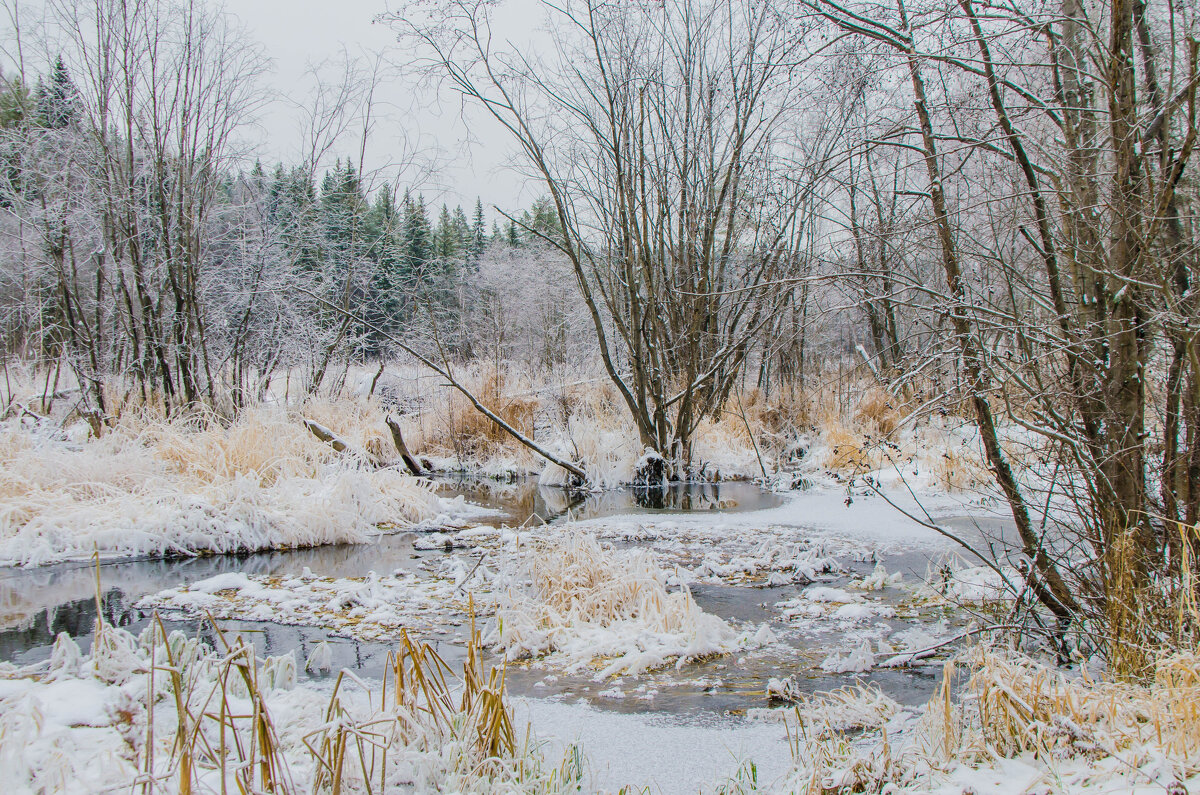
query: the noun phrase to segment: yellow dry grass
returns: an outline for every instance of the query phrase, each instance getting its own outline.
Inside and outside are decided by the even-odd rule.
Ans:
[[[853,411],[854,426],[862,431],[879,436],[889,437],[898,429],[903,418],[898,409],[898,401],[884,389],[876,385],[870,385],[858,391],[858,399]]]
[[[931,449],[925,457],[927,461],[926,467],[930,474],[935,485],[947,492],[957,492],[979,490],[991,483],[991,474],[974,450],[969,450],[960,445],[949,443],[943,447]]]
[[[662,631],[669,631],[667,624],[682,617],[676,614],[674,602],[686,592],[668,594],[660,578],[664,575],[649,551],[641,551],[619,560],[609,551],[603,549],[593,537],[582,534],[574,534],[564,541],[534,541],[534,551],[527,559],[527,572],[540,601],[552,612],[574,620],[606,624],[636,616],[659,616],[663,621]],[[686,594],[686,601],[691,604],[690,594]]]
[[[871,727],[870,690],[861,688],[810,697],[796,715],[799,726],[793,748],[794,766],[788,782],[791,790],[820,795],[881,791],[921,792],[936,788],[941,775],[955,771],[956,766],[989,767],[998,759],[1030,754],[1052,771],[1069,762],[1087,771],[1085,779],[1097,784],[1112,777],[1111,787],[1123,789],[1117,778],[1130,775],[1136,784],[1145,784],[1143,770],[1148,761],[1160,772],[1181,781],[1200,773],[1200,657],[1194,649],[1159,656],[1152,679],[1142,683],[1096,679],[1084,672],[1068,673],[1012,651],[978,646],[945,664],[942,685],[927,705],[912,737],[891,739],[882,727],[886,714],[880,712]],[[846,735],[841,727],[831,727],[820,716],[842,711],[849,705],[868,720],[850,728],[874,729],[870,744]],[[959,694],[950,685],[967,680]],[[966,668],[967,677],[957,676],[958,668]]]
[[[484,462],[493,458],[505,458],[518,463],[529,463],[532,454],[491,419],[477,410],[462,393],[444,386],[438,392],[426,396],[426,404],[420,416],[406,418],[406,429],[412,432],[412,448],[422,454],[455,456],[462,462]],[[541,405],[527,381],[510,377],[487,364],[457,372],[455,377],[489,410],[527,437],[534,437],[536,415]]]
[[[289,657],[261,659],[239,637],[230,644],[214,622],[214,633],[224,652],[208,658],[196,642],[159,628],[150,650],[157,659],[155,670],[166,682],[176,718],[169,756],[139,753],[142,779],[184,793],[205,790],[204,770],[217,772],[223,788],[230,783],[242,792],[273,792],[282,795],[312,791],[334,793],[392,791],[403,774],[405,749],[417,749],[437,756],[448,787],[461,792],[513,791],[548,792],[578,789],[579,765],[544,771],[532,745],[518,741],[506,696],[503,668],[484,666],[480,639],[473,620],[461,672],[455,672],[428,643],[414,641],[403,631],[398,650],[389,654],[382,683],[364,694],[370,707],[364,711],[360,694],[348,692],[352,685],[366,686],[343,670],[334,683],[319,728],[300,737],[307,763],[296,767],[298,749],[286,747],[284,736],[295,732],[273,721],[268,696],[279,681],[295,679],[294,664]],[[304,783],[295,772],[311,769],[311,782]],[[98,639],[113,631],[101,624]],[[280,673],[280,661],[292,668]]]
[[[195,415],[168,421],[142,410],[125,412],[99,439],[82,430],[68,439],[13,421],[0,429],[0,556],[32,564],[89,553],[94,545],[111,554],[158,554],[170,552],[248,550],[361,540],[364,527],[384,522],[402,523],[421,520],[431,514],[435,504],[427,486],[393,469],[378,469],[337,452],[308,432],[301,419],[310,409],[353,442],[368,439],[372,424],[382,426],[382,411],[348,405],[340,408],[313,406],[294,412],[268,408],[247,409],[229,426]]]
[[[1093,679],[1085,671],[1073,676],[1016,653],[978,648],[964,656],[963,664],[969,666],[970,676],[959,705],[949,705],[948,695],[937,696],[927,715],[928,751],[945,760],[982,761],[994,754],[1008,758],[1027,751],[1043,758],[1110,757],[1130,763],[1143,760],[1147,752],[1159,753],[1171,761],[1185,778],[1200,771],[1200,659],[1194,649],[1161,656],[1155,664],[1153,679],[1145,683]]]
[[[827,469],[848,477],[856,477],[876,469],[883,463],[883,456],[878,447],[861,434],[853,432],[838,421],[834,420],[824,425],[822,435],[827,451],[823,466]]]

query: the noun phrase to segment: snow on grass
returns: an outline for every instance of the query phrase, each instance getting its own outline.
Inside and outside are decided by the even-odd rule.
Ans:
[[[755,586],[807,583],[841,569],[840,557],[859,557],[871,554],[868,546],[854,542],[814,538],[812,532],[804,528],[773,525],[744,527],[730,521],[737,514],[681,514],[663,518],[647,515],[622,516],[551,525],[531,533],[521,530],[521,537],[558,538],[585,536],[616,545],[634,545],[653,553],[659,564],[668,570],[671,583],[700,582]],[[516,531],[482,527],[454,533],[455,545],[461,540],[482,549],[495,549],[505,534],[514,539]]]
[[[365,541],[383,525],[406,525],[436,516],[440,503],[424,484],[394,469],[373,467],[343,458],[310,435],[297,418],[278,411],[264,409],[245,412],[231,427],[180,420],[169,423],[129,414],[100,439],[14,420],[0,425],[0,564],[35,565],[87,557],[97,550],[104,557],[256,551]]]
[[[444,632],[467,617],[468,595],[450,578],[399,572],[391,575],[370,574],[362,578],[317,577],[307,573],[289,577],[252,577],[237,573],[222,574],[182,587],[164,590],[141,600],[136,607],[144,610],[157,609],[180,612],[190,617],[271,621],[284,624],[318,626],[346,636],[364,640],[395,640],[403,629],[422,635]],[[490,599],[478,599],[476,611],[486,615]]]
[[[802,725],[810,730],[815,728],[817,737],[826,738],[840,732],[882,728],[901,711],[900,705],[874,685],[860,682],[830,691],[817,693],[805,693],[794,677],[783,679],[771,679],[768,685],[768,696],[796,703],[794,709],[753,709],[748,716],[757,720]]]
[[[218,651],[176,632],[165,637],[154,627],[138,637],[108,626],[100,627],[92,655],[84,657],[71,639],[61,635],[51,661],[27,668],[0,665],[0,768],[5,786],[13,793],[132,791],[144,786],[155,792],[272,792],[283,795],[317,792],[376,792],[549,793],[578,791],[583,773],[579,753],[570,754],[559,768],[547,766],[536,740],[516,737],[500,676],[482,669],[476,644],[459,678],[425,645],[404,642],[385,686],[339,677],[331,691],[296,686],[294,656],[260,658],[240,642]]]
[[[1056,669],[1011,652],[980,648],[963,654],[958,661],[970,675],[964,688],[951,690],[956,663],[947,663],[942,688],[919,713],[884,709],[872,714],[867,690],[822,695],[803,702],[798,710],[755,711],[755,717],[801,723],[794,733],[793,768],[773,789],[782,792],[866,792],[1017,795],[1032,792],[1084,795],[1118,792],[1193,792],[1200,783],[1200,660],[1191,652],[1160,658],[1152,680],[1141,684],[1092,680],[1085,675]],[[849,719],[844,727],[835,718],[844,710]]]
[[[425,567],[428,571],[350,578],[316,577],[307,572],[293,577],[267,577],[225,573],[187,586],[162,591],[137,603],[140,610],[161,609],[189,615],[319,626],[336,633],[366,640],[396,639],[402,628],[424,634],[444,633],[466,621],[470,597],[479,616],[493,615],[484,642],[510,659],[541,658],[544,665],[575,671],[598,666],[597,680],[618,674],[632,675],[709,656],[762,647],[776,640],[767,626],[738,628],[700,608],[684,585],[668,589],[669,575],[647,551],[605,549],[591,536],[576,534],[538,540],[503,530],[500,545],[463,556],[451,555]],[[445,534],[431,541],[438,548],[458,537]]]
[[[605,551],[593,537],[577,534],[562,540],[533,540],[522,560],[522,573],[530,579],[527,587],[510,591],[498,603],[494,629],[487,639],[511,659],[552,653],[567,670],[580,670],[599,660],[607,661],[594,677],[599,680],[618,674],[634,675],[673,663],[678,667],[694,659],[746,649],[757,643],[750,632],[740,634],[727,622],[700,609],[685,585],[672,592],[665,587],[669,575],[643,550]]]
[[[834,653],[821,662],[820,669],[828,673],[856,673],[868,671],[874,667],[875,655],[869,641],[864,640],[859,646],[844,654]]]

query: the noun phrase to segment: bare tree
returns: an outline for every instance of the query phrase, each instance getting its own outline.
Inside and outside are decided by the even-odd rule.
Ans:
[[[1188,392],[1196,387],[1194,301],[1197,241],[1186,237],[1181,189],[1196,139],[1197,48],[1193,19],[1177,5],[1067,0],[1057,9],[1016,3],[979,12],[971,0],[961,0],[954,12],[897,2],[894,10],[813,1],[807,4],[845,32],[881,46],[909,76],[916,120],[895,143],[920,149],[927,169],[926,195],[939,237],[949,311],[967,395],[974,405],[990,467],[1012,508],[1028,569],[1027,584],[1059,618],[1087,618],[1109,628],[1108,651],[1119,670],[1137,671],[1158,623],[1146,620],[1155,608],[1137,595],[1174,567],[1194,565],[1184,551],[1194,542],[1180,524],[1196,517],[1196,471],[1188,468],[1198,419]],[[1010,420],[1042,436],[1069,474],[1051,481],[1047,505],[1058,490],[1076,509],[1051,538],[1032,523],[1029,491],[1044,487],[1018,481],[997,428],[997,399]],[[1164,368],[1154,349],[1162,343],[1168,351]],[[1162,446],[1161,466],[1152,466],[1153,449]],[[1157,432],[1150,411],[1165,418]],[[926,73],[938,75],[933,95]],[[1156,36],[1168,36],[1165,54]],[[1154,499],[1156,476],[1163,498]]]
[[[589,2],[546,6],[555,23],[551,37],[554,62],[537,61],[519,52],[502,52],[490,31],[487,3],[451,2],[427,26],[392,17],[416,42],[426,67],[491,113],[513,137],[533,174],[543,183],[561,220],[562,234],[545,237],[571,261],[581,297],[589,312],[605,369],[623,399],[645,445],[670,463],[659,475],[686,476],[690,462],[690,438],[701,418],[720,409],[740,374],[756,337],[773,321],[786,298],[779,279],[794,271],[808,225],[801,212],[810,183],[798,182],[784,155],[795,155],[801,96],[794,81],[798,37],[792,24],[765,4],[669,2],[657,5]]]

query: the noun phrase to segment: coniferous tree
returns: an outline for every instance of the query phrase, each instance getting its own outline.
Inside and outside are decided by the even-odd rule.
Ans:
[[[562,230],[557,211],[549,196],[543,196],[532,204],[531,213],[524,214],[529,228],[548,239],[555,240],[561,238]]]
[[[435,242],[435,256],[448,265],[457,255],[459,249],[457,232],[454,226],[452,218],[447,206],[443,204],[439,216],[434,238]]]
[[[466,260],[469,256],[471,240],[471,227],[460,204],[453,212],[453,228],[457,247],[460,259]]]
[[[268,216],[280,236],[287,253],[287,258],[297,271],[312,273],[318,269],[321,259],[321,230],[317,210],[317,193],[309,172],[298,166],[286,171],[280,163],[275,170],[267,201]]]
[[[0,80],[0,129],[10,129],[18,127],[26,121],[30,98],[30,94],[28,89],[18,76],[10,80]]]
[[[37,120],[40,125],[49,129],[64,129],[76,119],[78,92],[60,55],[56,60],[48,83],[39,83],[37,94]]]
[[[469,250],[469,259],[473,267],[477,269],[485,248],[486,234],[482,200],[477,197],[474,213]]]
[[[401,228],[401,246],[405,267],[418,278],[425,272],[433,254],[432,233],[423,197],[419,196],[414,200],[406,191],[403,206],[403,220]]]
[[[327,173],[322,185],[321,208],[323,225],[328,254],[337,273],[343,273],[361,257],[365,248],[362,232],[366,201],[359,178],[352,164],[348,159],[343,166],[340,161],[331,172]]]
[[[18,76],[10,80],[0,80],[0,130],[13,130],[23,127],[29,118],[30,92]],[[22,152],[20,146],[7,145],[0,149],[0,207],[10,208],[15,196],[22,191],[23,177],[21,168]]]
[[[374,327],[392,334],[399,328],[406,310],[406,297],[412,288],[411,275],[406,269],[399,236],[402,219],[391,190],[386,188],[378,191],[365,220],[364,229],[368,244],[367,254],[374,268],[370,282],[364,313]],[[383,336],[372,330],[367,335],[373,354],[381,349],[385,341]]]

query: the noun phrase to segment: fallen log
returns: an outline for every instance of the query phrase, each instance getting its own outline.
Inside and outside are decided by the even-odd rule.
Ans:
[[[340,453],[350,453],[359,454],[357,451],[328,428],[312,420],[305,418],[301,418],[304,424],[316,438],[331,445],[334,450]]]
[[[390,414],[386,417],[385,422],[391,433],[394,445],[411,474],[421,476],[427,474],[417,459],[409,451],[404,441],[400,424],[397,418]]]
[[[477,410],[521,444],[575,476],[580,485],[588,482],[587,473],[579,466],[554,454],[526,436],[484,405],[463,385],[454,378],[449,361],[443,353],[444,366],[440,366],[429,358],[421,354],[398,337],[362,318],[308,290],[299,287],[300,291],[327,308],[355,320],[363,326],[388,340],[426,366],[446,379],[448,384],[466,397]]]

